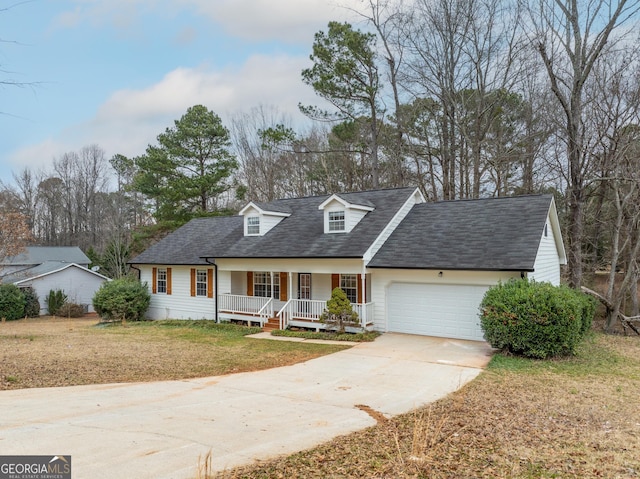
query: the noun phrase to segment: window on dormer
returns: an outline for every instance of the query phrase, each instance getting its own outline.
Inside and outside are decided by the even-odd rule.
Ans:
[[[260,233],[260,217],[258,216],[252,216],[247,218],[247,234],[250,235],[259,235]]]
[[[338,232],[345,231],[345,211],[330,211],[329,214],[329,222],[328,224],[330,232]]]

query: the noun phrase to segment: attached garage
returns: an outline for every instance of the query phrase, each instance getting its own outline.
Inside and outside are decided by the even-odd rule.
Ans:
[[[473,340],[483,340],[483,336],[478,315],[478,307],[489,286],[408,283],[394,282],[389,285],[387,292],[388,331],[405,333]]]
[[[496,284],[523,277],[558,284],[560,280],[560,265],[567,263],[553,197],[544,194],[510,198],[505,197],[416,204],[366,265],[372,276],[372,300],[375,305],[375,328],[379,330],[471,340],[484,340],[479,315],[479,306],[487,290]]]

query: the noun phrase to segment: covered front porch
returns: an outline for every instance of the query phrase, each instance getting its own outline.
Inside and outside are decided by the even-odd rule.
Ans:
[[[220,320],[229,321],[243,321],[249,324],[258,324],[263,327],[269,320],[274,318],[278,320],[279,329],[285,329],[290,326],[320,330],[325,328],[320,318],[326,307],[326,300],[314,300],[292,299],[284,303],[269,298],[227,294],[220,294],[218,298],[219,308],[218,312]],[[353,309],[357,312],[361,328],[366,329],[372,326],[374,321],[374,303],[352,303]]]
[[[279,329],[290,327],[299,327],[320,330],[325,329],[325,325],[320,320],[333,289],[339,287],[345,292],[358,316],[361,329],[371,328],[374,322],[374,304],[366,300],[370,296],[369,275],[354,273],[312,273],[272,271],[222,271],[219,279],[218,314],[219,320],[232,321],[242,321],[263,326],[267,323],[278,325]]]

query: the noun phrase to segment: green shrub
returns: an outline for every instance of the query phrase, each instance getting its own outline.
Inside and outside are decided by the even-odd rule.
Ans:
[[[23,288],[22,290],[25,300],[25,308],[24,315],[31,318],[40,316],[40,305],[38,296],[34,289],[30,287],[27,288]]]
[[[581,304],[582,310],[582,325],[581,332],[584,336],[591,328],[592,324],[596,311],[598,305],[598,301],[592,296],[576,291]]]
[[[83,305],[72,303],[67,302],[58,310],[57,314],[62,317],[76,318],[83,317],[85,313]]]
[[[354,310],[344,291],[340,288],[335,288],[332,292],[331,298],[327,302],[326,308],[319,320],[326,325],[326,329],[330,330],[334,330],[340,333],[344,333],[346,326],[359,327],[358,319],[358,315]]]
[[[97,313],[105,320],[135,321],[142,320],[149,306],[151,298],[146,285],[136,280],[128,278],[124,278],[111,281],[105,282],[95,294],[93,298],[93,305]]]
[[[25,297],[21,290],[13,284],[4,284],[0,286],[0,318],[4,318],[7,320],[16,320],[24,317],[25,305]]]
[[[51,315],[57,315],[61,307],[66,303],[67,299],[67,295],[63,291],[58,289],[59,290],[50,290],[49,294],[45,300],[47,306],[48,314]]]
[[[591,302],[585,299],[583,294],[564,286],[557,287],[547,283],[538,283],[524,279],[497,285],[489,289],[483,298],[480,316],[485,339],[494,347],[515,354],[535,358],[543,358],[573,354],[576,347],[590,326],[595,308]]]

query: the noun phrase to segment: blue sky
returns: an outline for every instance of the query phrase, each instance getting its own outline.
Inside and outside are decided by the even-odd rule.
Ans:
[[[192,105],[203,104],[220,115],[227,126],[232,115],[260,106],[273,106],[296,121],[300,118],[297,103],[319,103],[312,90],[301,82],[300,71],[308,65],[314,33],[327,27],[328,20],[354,21],[354,14],[345,7],[360,8],[364,0],[0,0],[0,80],[31,83],[23,87],[0,85],[0,180],[11,184],[11,171],[18,172],[24,167],[50,170],[53,158],[92,144],[100,146],[109,158],[117,153],[137,156]]]

